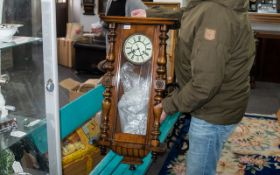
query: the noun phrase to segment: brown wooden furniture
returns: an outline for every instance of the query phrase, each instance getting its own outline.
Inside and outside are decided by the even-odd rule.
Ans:
[[[98,63],[99,63],[106,58],[106,47],[105,38],[100,38],[100,39],[96,37],[95,38],[91,37],[80,37],[79,40],[74,43],[75,53],[75,70],[79,73],[90,73],[91,75],[95,77],[99,77],[104,74],[103,72],[98,69]]]
[[[132,170],[135,164],[141,164],[144,157],[151,151],[154,159],[157,157],[157,153],[164,151],[164,147],[160,143],[158,138],[160,133],[159,129],[160,125],[159,120],[163,108],[155,108],[155,105],[159,104],[163,98],[167,76],[166,73],[166,65],[167,61],[166,54],[166,41],[168,37],[167,33],[170,27],[176,23],[176,20],[157,18],[137,18],[104,16],[100,18],[110,25],[108,35],[109,43],[109,47],[106,59],[107,61],[105,67],[107,72],[103,79],[103,86],[105,87],[104,98],[102,105],[102,119],[101,136],[99,143],[101,146],[101,150],[104,154],[107,148],[111,148],[116,153],[124,156],[123,162],[131,165]],[[147,110],[145,115],[146,119],[146,130],[145,134],[132,133],[124,131],[121,121],[120,110],[118,107],[122,97],[126,94],[123,80],[121,78],[123,74],[122,69],[125,64],[133,65],[133,72],[130,74],[136,74],[141,80],[141,76],[146,76],[149,80],[148,90],[149,94],[146,106]],[[130,113],[138,113],[134,111]]]
[[[249,12],[249,18],[250,22],[268,23],[280,23],[280,14],[278,13],[261,13],[253,12]]]
[[[255,32],[255,36],[258,42],[256,52],[255,66],[253,67],[253,71],[251,75],[257,80],[262,81],[276,82],[280,83],[280,76],[279,78],[280,71],[279,67],[280,63],[279,55],[280,55],[280,14],[258,13],[253,12],[249,12],[249,19],[251,23],[252,27]]]
[[[66,35],[66,25],[68,21],[68,2],[69,4],[68,0],[65,2],[57,2],[56,5],[56,25],[57,33],[57,37],[65,37]]]
[[[277,118],[277,119],[280,125],[280,108],[279,108],[276,114]]]

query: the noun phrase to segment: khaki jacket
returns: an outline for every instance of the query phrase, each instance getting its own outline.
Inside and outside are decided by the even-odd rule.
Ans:
[[[187,6],[175,12],[162,9],[151,9],[147,10],[147,16],[160,17],[175,17],[180,19],[181,25],[175,52],[175,74],[180,88],[163,100],[163,108],[166,113],[170,114],[176,112],[189,112],[194,116],[214,124],[234,124],[239,122],[244,115],[248,101],[250,88],[249,79],[249,74],[255,55],[255,44],[252,30],[248,20],[247,10],[248,0],[188,0]]]

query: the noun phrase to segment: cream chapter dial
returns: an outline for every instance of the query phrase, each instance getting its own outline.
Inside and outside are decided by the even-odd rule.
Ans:
[[[136,34],[129,36],[125,41],[123,48],[123,52],[126,58],[133,63],[137,64],[141,64],[144,63],[149,60],[152,56],[153,49],[151,40],[146,36],[142,34]]]

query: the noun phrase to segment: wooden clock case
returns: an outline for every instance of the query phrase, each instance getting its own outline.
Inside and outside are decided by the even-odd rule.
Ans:
[[[166,54],[166,41],[168,38],[167,32],[171,26],[176,24],[177,20],[173,19],[155,18],[135,18],[125,17],[103,16],[100,18],[109,25],[108,38],[109,44],[106,59],[107,61],[105,65],[106,72],[102,83],[105,88],[104,95],[103,93],[104,99],[102,105],[102,115],[101,136],[99,142],[101,148],[101,152],[105,153],[108,147],[118,154],[123,156],[123,162],[132,165],[141,164],[144,157],[151,151],[154,159],[156,158],[157,154],[164,151],[165,147],[161,145],[158,138],[160,134],[159,128],[160,126],[160,117],[162,110],[161,108],[155,108],[155,106],[161,102],[164,94],[167,76],[166,65],[167,61]],[[151,60],[151,76],[150,74],[151,81],[148,105],[147,128],[146,135],[140,135],[127,133],[123,133],[121,130],[117,105],[123,91],[119,84],[120,84],[119,76],[121,66],[126,60],[123,51],[123,45],[126,39],[135,33],[147,36],[152,42],[153,48],[153,52]]]

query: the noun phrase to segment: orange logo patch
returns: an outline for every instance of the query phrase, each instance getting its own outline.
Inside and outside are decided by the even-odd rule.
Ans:
[[[212,29],[210,29],[206,28],[205,30],[204,37],[206,40],[210,40],[210,41],[215,39],[216,37],[216,30]]]

